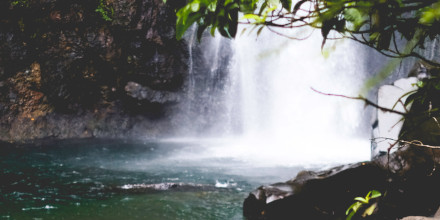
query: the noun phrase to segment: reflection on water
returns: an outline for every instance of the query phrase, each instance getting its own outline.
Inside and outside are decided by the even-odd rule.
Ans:
[[[0,177],[0,219],[169,219],[242,219],[242,203],[250,191],[261,185],[289,179],[299,171],[299,167],[281,166],[258,167],[254,164],[231,157],[204,154],[209,149],[215,147],[212,142],[152,141],[138,142],[93,140],[71,140],[62,142],[15,146],[0,146]]]

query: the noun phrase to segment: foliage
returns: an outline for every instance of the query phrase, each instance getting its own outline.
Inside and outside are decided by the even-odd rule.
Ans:
[[[319,28],[323,37],[323,46],[328,39],[348,38],[369,46],[389,57],[402,58],[410,56],[418,57],[431,64],[440,65],[427,59],[416,52],[417,47],[423,49],[426,40],[435,38],[440,32],[440,0],[300,0],[293,4],[291,0],[188,0],[187,4],[177,11],[177,38],[180,39],[185,31],[194,23],[198,24],[198,37],[200,38],[203,31],[210,27],[213,35],[217,29],[223,36],[230,38],[235,37],[237,24],[242,23],[261,27],[266,27],[272,31],[282,34],[279,28],[297,28],[308,27]],[[243,15],[238,19],[239,12]]]
[[[399,139],[410,141],[416,140],[425,144],[438,145],[440,142],[440,122],[439,124],[440,116],[440,69],[431,69],[430,71],[431,77],[423,79],[416,84],[418,89],[409,95],[405,102],[405,107],[410,107],[410,111],[405,117],[404,123],[399,135]]]
[[[107,21],[112,21],[112,19],[114,15],[114,8],[108,4],[107,0],[99,0],[99,2],[97,8],[96,7],[95,12],[99,13],[104,20]],[[30,7],[30,3],[29,0],[12,0],[10,3],[11,6],[15,7],[28,8]]]
[[[27,7],[29,7],[29,0],[14,0],[11,2],[11,6]]]
[[[112,17],[114,16],[114,11],[113,7],[109,6],[106,0],[100,0],[98,6],[95,11],[96,12],[98,12],[105,21],[112,21]]]
[[[198,24],[197,36],[200,40],[203,31],[209,27],[211,27],[211,32],[214,36],[215,30],[219,30],[220,34],[226,37],[231,38],[235,37],[237,29],[237,25],[239,5],[235,0],[191,0],[187,5],[182,8],[176,13],[177,17],[176,34],[177,39],[181,38],[186,30],[194,23]]]
[[[359,209],[365,205],[369,204],[371,199],[377,198],[381,196],[382,195],[379,191],[373,190],[372,190],[368,192],[368,194],[364,197],[357,197],[355,198],[356,202],[351,205],[347,210],[346,213],[347,217],[346,220],[351,220],[352,217],[356,214]],[[368,207],[364,212],[362,216],[364,217],[373,213],[378,203],[374,203]]]

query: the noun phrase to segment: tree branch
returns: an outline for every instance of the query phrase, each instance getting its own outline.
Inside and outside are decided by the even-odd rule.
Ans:
[[[422,142],[418,140],[407,141],[405,140],[398,140],[391,138],[382,137],[378,137],[376,138],[371,139],[373,140],[380,139],[385,140],[389,140],[397,142],[403,144],[407,144],[416,146],[420,147],[424,147],[432,149],[440,149],[440,146],[427,145]]]
[[[369,105],[374,107],[382,111],[387,112],[398,114],[403,116],[407,116],[408,114],[408,113],[397,111],[393,109],[387,108],[380,106],[373,102],[361,96],[357,97],[353,97],[339,94],[325,93],[317,90],[312,87],[310,89],[317,93],[324,95],[331,96],[340,97],[349,99],[358,100],[364,101],[365,105]]]

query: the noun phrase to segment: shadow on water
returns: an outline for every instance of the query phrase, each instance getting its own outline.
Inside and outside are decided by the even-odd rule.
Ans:
[[[144,141],[100,140],[83,140],[50,141],[21,145],[1,144],[0,155],[1,176],[0,181],[0,219],[181,219],[242,219],[242,202],[248,193],[260,185],[286,180],[294,176],[301,168],[297,166],[258,167],[251,163],[234,158],[204,154],[207,148],[216,147],[214,142],[192,141]]]

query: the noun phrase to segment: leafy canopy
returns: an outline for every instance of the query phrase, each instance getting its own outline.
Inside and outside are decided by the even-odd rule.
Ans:
[[[177,11],[176,36],[179,40],[188,28],[195,22],[198,26],[197,35],[200,40],[204,31],[209,28],[212,35],[217,30],[223,37],[234,38],[237,32],[237,25],[241,23],[253,25],[259,29],[266,28],[278,34],[285,35],[279,30],[285,28],[294,28],[311,27],[320,29],[323,37],[323,46],[328,39],[348,38],[369,46],[389,57],[402,58],[410,56],[417,57],[432,65],[440,65],[427,59],[416,52],[417,48],[424,49],[424,44],[427,39],[434,39],[440,32],[440,0],[301,0],[293,2],[289,0],[188,0],[187,4]],[[294,38],[296,36],[286,36]]]

